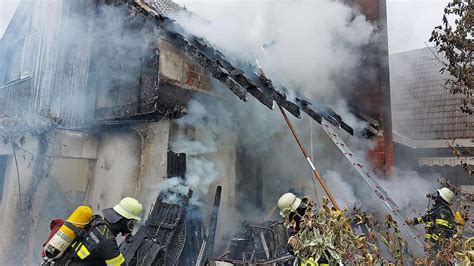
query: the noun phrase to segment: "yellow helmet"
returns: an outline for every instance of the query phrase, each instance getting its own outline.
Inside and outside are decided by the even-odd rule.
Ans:
[[[449,204],[451,204],[453,201],[455,196],[454,194],[449,188],[443,187],[437,191],[439,196],[445,201]]]
[[[283,211],[286,209],[291,209],[291,211],[295,211],[299,206],[301,204],[301,200],[292,193],[285,193],[279,198],[278,203],[278,207],[280,211],[280,215],[283,217],[284,217]]]
[[[141,216],[143,209],[143,205],[134,198],[129,197],[125,197],[116,205],[113,208],[118,214],[128,219],[131,219],[139,221],[141,220]]]

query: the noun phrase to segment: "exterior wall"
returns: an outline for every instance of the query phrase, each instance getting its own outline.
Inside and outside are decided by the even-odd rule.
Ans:
[[[119,130],[106,131],[101,134],[101,141],[98,153],[98,157],[93,170],[93,178],[88,196],[86,201],[93,209],[96,213],[100,210],[114,206],[122,197],[127,196],[136,197],[136,188],[138,184],[139,169],[140,163],[140,149],[141,147],[140,138],[136,131],[126,128],[122,128]]]
[[[173,83],[178,84],[182,87],[187,89],[196,90],[207,92],[211,90],[211,82],[209,76],[204,71],[202,67],[195,63],[182,52],[173,46],[170,42],[162,38],[159,40],[160,60],[160,74],[163,79],[171,81]]]
[[[390,87],[388,52],[388,47],[386,5],[386,0],[351,0],[350,2],[360,7],[361,12],[378,27],[379,38],[376,44],[369,44],[365,51],[367,59],[360,71],[365,80],[361,80],[357,85],[356,95],[352,95],[352,107],[358,112],[366,114],[380,122],[382,134],[373,138],[374,144],[374,148],[369,154],[373,169],[380,174],[389,176],[393,165],[393,146],[392,127],[391,110]]]
[[[18,108],[28,106],[32,91],[32,77],[35,73],[32,67],[34,63],[31,57],[23,58],[24,52],[31,54],[31,49],[25,49],[25,40],[27,36],[33,35],[37,36],[36,32],[31,23],[32,17],[30,6],[34,4],[24,1],[18,5],[18,9],[3,37],[0,41],[0,110],[4,113],[7,109],[11,113],[17,113],[25,110]],[[28,62],[25,68],[22,67],[23,62]],[[32,38],[27,43],[32,44]]]
[[[0,60],[7,63],[3,66],[3,73],[7,73],[17,69],[21,69],[21,75],[17,79],[11,80],[1,76],[0,83],[0,91],[1,99],[7,100],[2,106],[3,112],[27,115],[31,111],[39,113],[48,118],[61,117],[55,122],[64,127],[76,127],[84,122],[90,115],[91,109],[90,98],[86,97],[87,91],[87,78],[91,46],[87,35],[90,31],[90,23],[92,12],[95,6],[94,0],[59,0],[55,1],[22,1],[2,41]],[[11,48],[20,49],[20,57],[12,61],[8,59],[13,53]],[[73,34],[81,35],[81,38],[74,37]],[[77,15],[83,19],[78,20]]]
[[[149,123],[145,124],[138,128],[138,131],[141,138],[141,151],[139,179],[138,186],[136,187],[138,200],[144,205],[145,211],[144,217],[146,218],[159,193],[159,186],[161,182],[167,175],[167,153],[169,144],[169,132],[170,120],[165,119],[159,122]]]
[[[9,241],[1,241],[0,246],[0,257],[6,265],[15,265],[13,257],[23,258],[28,255],[26,248],[27,244],[24,234],[27,232],[21,227],[30,226],[34,222],[29,215],[25,212],[32,199],[28,195],[29,190],[33,186],[36,179],[36,171],[40,163],[29,152],[33,154],[37,154],[39,147],[38,139],[26,133],[26,141],[21,148],[25,150],[16,149],[16,155],[18,163],[18,167],[19,177],[17,174],[11,141],[1,143],[1,154],[9,156],[5,177],[5,181],[3,189],[3,195],[1,207],[2,215],[0,219],[4,239]],[[15,144],[19,142],[20,137],[14,137]],[[19,189],[21,192],[21,204],[20,201]],[[24,249],[17,249],[20,245]],[[20,180],[20,187],[18,181],[18,180]]]
[[[65,218],[79,205],[86,203],[91,205],[96,213],[101,214],[100,210],[113,206],[124,196],[133,196],[144,202],[145,207],[149,209],[159,190],[159,183],[166,174],[166,153],[168,149],[168,120],[157,123],[143,124],[139,131],[119,129],[106,131],[100,135],[81,133],[74,131],[55,130],[41,135],[34,135],[27,133],[14,135],[13,139],[18,146],[16,150],[21,187],[21,205],[18,194],[18,181],[11,140],[0,143],[0,155],[9,155],[1,204],[2,214],[0,226],[4,232],[4,238],[8,240],[0,243],[0,262],[5,265],[32,264],[40,263],[41,246],[50,232],[49,223],[52,219],[59,217]]]
[[[230,241],[237,227],[241,225],[237,223],[241,218],[238,212],[236,212],[236,185],[237,181],[236,170],[236,147],[228,146],[218,151],[211,159],[218,161],[222,164],[220,171],[221,175],[219,175],[217,180],[210,185],[208,192],[204,199],[202,209],[205,215],[205,223],[211,215],[215,192],[218,185],[222,186],[221,203],[219,211],[218,222],[216,232],[215,246],[216,246],[214,255],[217,256],[222,254],[229,248],[226,246]]]
[[[9,156],[3,190],[4,192],[1,203],[2,215],[0,226],[4,232],[5,241],[0,244],[0,262],[5,265],[36,264],[41,262],[40,258],[41,246],[49,233],[49,224],[52,219],[58,217],[67,217],[74,208],[83,203],[91,173],[91,167],[97,152],[97,141],[95,136],[71,131],[58,130],[42,134],[18,133],[1,144],[0,154]],[[11,142],[17,145],[15,150],[18,163],[18,174]],[[20,181],[21,201],[18,192],[18,180]]]

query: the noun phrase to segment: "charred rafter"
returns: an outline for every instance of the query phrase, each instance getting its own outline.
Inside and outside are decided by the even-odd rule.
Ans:
[[[288,98],[289,90],[276,87],[271,80],[266,77],[262,72],[258,74],[254,72],[247,73],[230,63],[222,53],[215,49],[204,40],[188,33],[171,19],[152,10],[141,1],[136,1],[137,5],[149,14],[155,17],[161,29],[161,34],[205,69],[209,72],[211,76],[224,84],[236,95],[243,101],[248,101],[247,93],[249,93],[268,108],[273,109],[275,102],[296,117],[300,118],[302,111],[306,113],[317,122],[321,124],[323,118],[336,127],[343,129],[352,135],[354,133],[353,129],[342,120],[340,116],[327,106],[322,105],[315,101],[309,101],[293,92],[290,94],[295,95],[292,100]],[[236,64],[244,66],[247,64]]]

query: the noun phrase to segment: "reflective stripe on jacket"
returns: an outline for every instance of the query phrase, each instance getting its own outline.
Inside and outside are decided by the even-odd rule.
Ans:
[[[311,257],[311,258],[308,259],[304,261],[301,261],[300,266],[328,266],[330,265],[326,262],[319,262],[318,264],[318,262],[314,260],[315,259]]]
[[[455,227],[453,214],[451,210],[448,205],[442,204],[437,204],[428,211],[426,215],[414,219],[414,224],[420,224],[424,223],[426,231],[425,239],[433,242],[437,242],[442,237],[449,238],[453,236]]]
[[[76,241],[71,247],[75,255],[70,265],[105,265],[116,266],[124,264],[125,260],[117,245],[116,239],[110,228],[109,224],[105,222],[102,218],[99,218],[103,221],[99,221],[96,226],[92,225],[91,229],[83,239],[82,241]]]

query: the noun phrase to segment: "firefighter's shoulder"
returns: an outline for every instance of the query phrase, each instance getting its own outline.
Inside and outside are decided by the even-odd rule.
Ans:
[[[90,235],[93,239],[95,235],[95,237],[98,239],[94,239],[97,243],[107,239],[111,239],[115,240],[115,236],[112,232],[108,224],[102,223],[104,224],[99,224],[93,227],[90,233]]]

